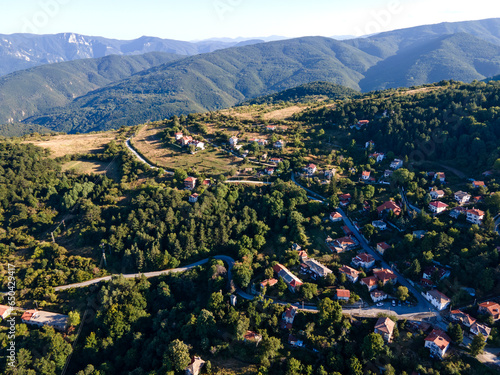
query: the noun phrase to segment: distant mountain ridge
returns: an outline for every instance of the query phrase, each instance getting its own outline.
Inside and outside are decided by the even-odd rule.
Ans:
[[[89,58],[98,58],[113,55],[137,55],[152,52],[161,52],[184,55],[192,55],[209,52],[234,46],[243,41],[215,41],[211,40],[195,42],[190,42],[145,36],[132,40],[121,40],[90,36],[73,33],[61,33],[49,35],[21,34],[0,35],[0,76],[6,74],[40,65],[70,61]],[[262,42],[261,39],[254,42]]]
[[[23,120],[56,130],[70,132],[100,130],[162,119],[170,116],[225,108],[255,98],[271,94],[315,81],[323,81],[365,92],[395,87],[407,87],[451,79],[465,81],[480,80],[500,74],[500,19],[486,20],[421,26],[378,34],[370,37],[341,41],[323,37],[307,37],[233,47],[187,57],[150,68],[80,96],[64,107],[50,109],[37,113]]]

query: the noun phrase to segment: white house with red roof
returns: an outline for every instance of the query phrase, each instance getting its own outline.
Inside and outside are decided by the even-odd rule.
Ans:
[[[368,289],[368,291],[372,291],[376,289],[378,285],[378,281],[377,277],[373,276],[369,276],[371,277],[362,278],[360,282],[360,284],[365,285]]]
[[[465,313],[461,312],[463,311],[456,309],[458,310],[452,310],[450,313],[450,318],[454,321],[462,323],[463,325],[467,327],[471,327],[476,321],[476,319],[472,317],[469,314]]]
[[[444,358],[446,352],[450,346],[451,340],[447,334],[443,331],[438,329],[434,329],[425,339],[425,347],[430,349],[432,356],[440,358]]]
[[[445,211],[448,206],[448,205],[440,201],[432,201],[434,202],[430,202],[429,207],[430,211],[434,213],[438,214],[444,211]]]
[[[355,249],[358,245],[358,242],[353,238],[349,236],[344,237],[340,238],[334,240],[327,244],[330,248],[331,249],[337,253],[341,253],[347,251]]]
[[[344,266],[346,265],[343,266],[339,268],[339,272],[340,272],[346,275],[347,279],[351,282],[354,283],[358,280],[359,274],[360,272],[348,266]]]
[[[296,307],[292,306],[289,306],[282,315],[282,319],[281,326],[282,328],[291,329],[297,312],[298,311]]]
[[[441,182],[445,182],[445,173],[443,172],[436,172],[434,175],[433,179],[434,181],[439,180]]]
[[[336,292],[336,299],[339,300],[349,301],[351,295],[350,290],[344,289],[337,289]]]
[[[382,255],[384,255],[385,251],[390,248],[390,244],[389,246],[386,242],[379,242],[381,243],[377,243],[376,248],[377,252],[378,252]]]
[[[377,163],[383,161],[385,157],[385,154],[383,153],[373,153],[369,155],[369,158],[374,158]]]
[[[423,275],[422,277],[426,279],[430,280],[435,273],[437,274],[438,280],[442,280],[445,278],[450,276],[450,271],[444,268],[439,268],[435,266],[429,266],[425,268],[424,267]]]
[[[365,181],[369,180],[371,172],[369,171],[363,171],[362,174],[361,179]]]
[[[473,188],[475,188],[484,187],[485,185],[484,181],[473,181],[472,184]]]
[[[179,141],[182,137],[183,139],[183,133],[181,132],[176,132],[174,135],[176,141]]]
[[[317,170],[317,166],[315,164],[311,163],[305,167],[306,174],[307,173],[311,175],[315,174]]]
[[[294,293],[298,290],[303,283],[303,282],[290,271],[287,268],[280,264],[276,264],[273,268],[277,275],[283,279],[288,286],[289,290]]]
[[[386,269],[382,268],[380,269],[375,269],[373,272],[375,277],[384,285],[389,282],[390,283],[395,284],[397,281],[397,277],[394,272],[389,269]]]
[[[438,310],[441,311],[448,307],[451,302],[451,299],[442,293],[435,289],[425,292],[427,293],[422,295]]]
[[[200,194],[195,193],[189,196],[189,201],[190,203],[194,203],[198,201],[199,195]]]
[[[487,314],[492,316],[495,321],[500,319],[500,305],[497,303],[492,301],[488,301],[479,304],[478,312],[482,314]]]
[[[332,212],[329,217],[330,221],[335,222],[341,221],[342,219],[342,215],[338,212]]]
[[[471,223],[476,224],[481,224],[482,221],[484,217],[485,212],[478,209],[470,209],[466,211],[466,220]]]
[[[189,190],[191,190],[195,188],[196,184],[197,178],[193,177],[187,177],[184,181],[185,188]]]
[[[273,157],[269,159],[269,162],[275,165],[277,165],[281,162],[283,162],[283,159],[281,158]]]
[[[367,253],[361,253],[352,259],[352,264],[356,267],[360,267],[365,269],[369,269],[374,266],[375,260],[375,258],[371,255]]]
[[[385,211],[391,211],[395,214],[393,215],[399,216],[401,212],[401,208],[393,201],[386,201],[386,202],[376,208],[379,215],[380,215]]]
[[[429,194],[430,194],[431,198],[434,200],[441,198],[445,196],[445,192],[442,190],[438,190],[434,189],[432,190],[431,190]]]
[[[29,325],[34,325],[39,327],[44,326],[50,326],[56,329],[61,331],[65,331],[68,326],[68,316],[61,314],[49,312],[36,310],[30,309],[32,310],[25,310],[21,318],[22,322]]]
[[[380,317],[375,324],[374,333],[380,334],[383,338],[385,342],[391,342],[392,338],[393,330],[394,332],[395,323],[394,321],[387,317]]]
[[[275,170],[275,169],[271,167],[267,167],[266,169],[265,167],[265,173],[268,175],[273,175]]]

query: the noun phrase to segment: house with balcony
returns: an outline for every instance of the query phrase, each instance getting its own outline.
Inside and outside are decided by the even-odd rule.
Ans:
[[[485,214],[484,211],[477,209],[470,209],[466,211],[466,220],[471,223],[480,225],[481,224]]]
[[[438,214],[444,211],[445,211],[448,206],[448,205],[442,202],[438,201],[433,201],[429,203],[429,207],[430,211],[436,214]]]
[[[380,334],[386,343],[390,343],[392,341],[392,337],[395,325],[394,321],[387,317],[380,317],[375,324],[374,333]]]
[[[339,272],[345,274],[348,280],[353,283],[357,282],[359,275],[360,272],[348,266],[344,266],[346,265],[343,266],[339,268]]]
[[[425,347],[430,349],[431,356],[436,357],[442,359],[444,358],[446,353],[449,348],[451,341],[450,337],[443,331],[439,329],[434,329],[425,339]]]

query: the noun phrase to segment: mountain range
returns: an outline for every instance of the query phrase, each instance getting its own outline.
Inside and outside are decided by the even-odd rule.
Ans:
[[[229,42],[209,41],[187,44],[174,50],[178,55],[134,56],[134,65],[122,54],[145,50],[145,42],[114,44],[122,56],[108,57],[109,69],[100,69],[100,59],[85,63],[81,60],[44,66],[14,73],[0,78],[0,97],[3,101],[13,96],[19,96],[8,105],[0,105],[0,122],[23,121],[66,132],[102,130],[194,112],[218,109],[315,81],[325,81],[364,92],[402,86],[406,87],[450,79],[464,81],[481,80],[500,74],[500,19],[437,24],[392,31],[367,37],[342,41],[323,37],[306,37],[262,43],[252,41],[207,53],[194,54],[202,48],[215,48]],[[27,82],[35,82],[33,88],[40,97],[36,105],[23,104],[23,97],[33,98],[37,95],[29,95],[30,86]],[[112,60],[121,69],[119,74],[113,75]],[[54,77],[51,82],[46,82],[49,67]],[[24,87],[20,96],[12,87]],[[68,84],[71,74],[78,76]],[[74,56],[84,54],[74,50]]]

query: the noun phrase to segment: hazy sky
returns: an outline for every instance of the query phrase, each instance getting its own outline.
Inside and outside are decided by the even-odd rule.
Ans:
[[[213,37],[257,37],[275,35],[290,37],[313,35],[331,36],[336,35],[361,35],[425,24],[500,17],[500,6],[492,7],[492,0],[354,0],[348,1],[328,0],[140,0],[0,0],[0,34],[23,32],[42,34],[67,32],[121,39],[132,39],[144,35],[183,40],[207,39]]]

